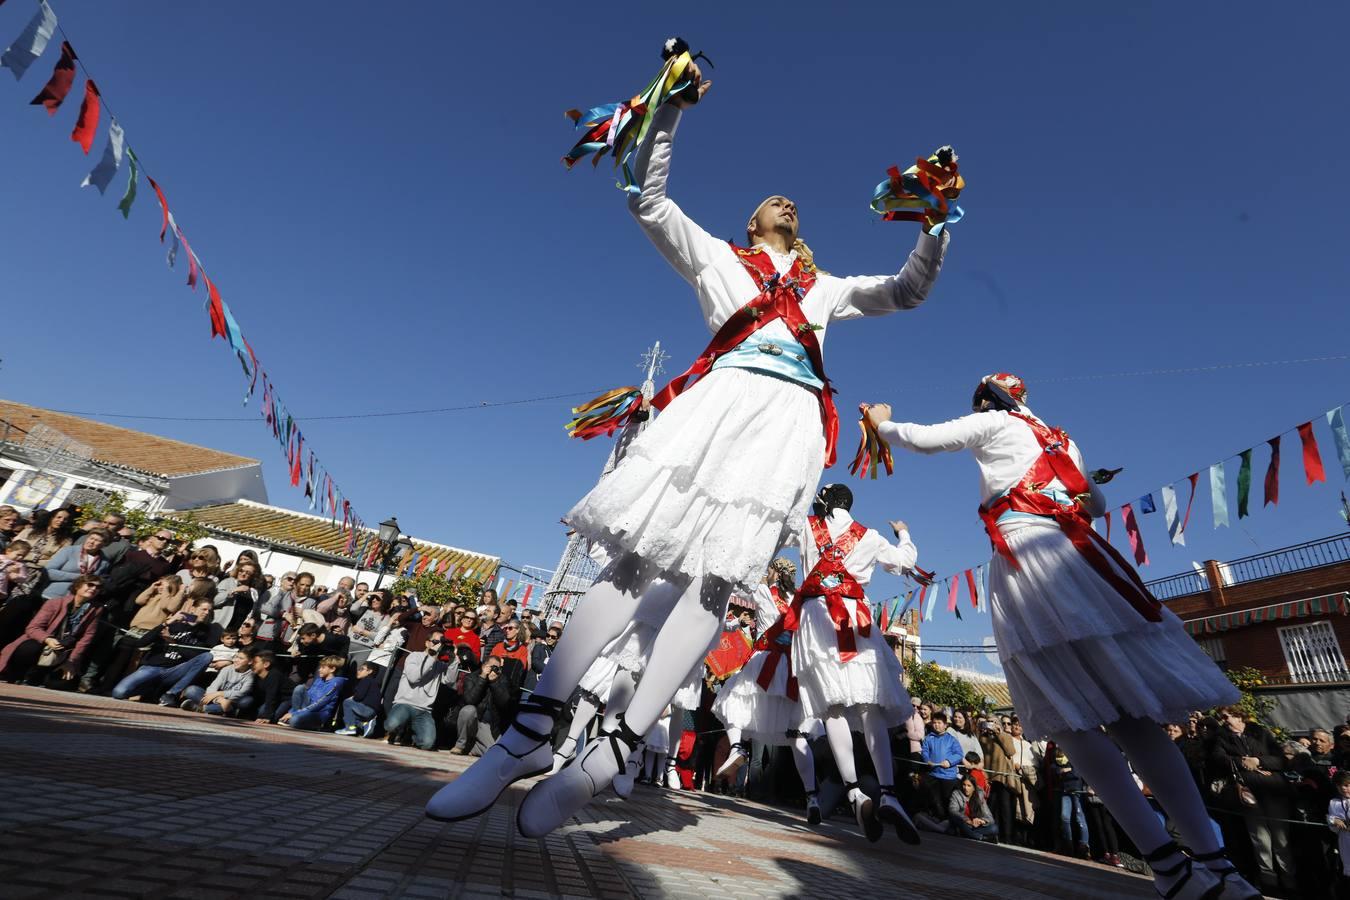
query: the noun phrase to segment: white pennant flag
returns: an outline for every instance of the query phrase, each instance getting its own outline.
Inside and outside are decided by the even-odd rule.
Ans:
[[[81,187],[93,185],[97,187],[100,194],[104,194],[120,166],[124,155],[124,131],[115,119],[110,120],[108,140],[100,161],[81,183]]]
[[[1173,545],[1185,545],[1184,533],[1181,528],[1181,524],[1178,513],[1175,488],[1170,484],[1160,488],[1163,502],[1163,508],[1167,529]]]
[[[924,616],[924,621],[932,621],[934,613],[938,605],[942,595],[945,584],[945,579],[935,581],[932,585],[931,596],[928,607]]]
[[[57,27],[57,17],[45,0],[41,0],[39,10],[29,22],[24,30],[0,56],[0,65],[10,69],[13,73],[16,81],[22,78],[29,66],[41,56]]]
[[[175,267],[176,259],[180,245],[178,234],[179,231],[173,214],[169,211],[168,218],[172,241],[166,256],[167,265],[171,268]]]

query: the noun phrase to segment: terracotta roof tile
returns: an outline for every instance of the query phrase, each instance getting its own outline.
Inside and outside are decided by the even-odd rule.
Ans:
[[[247,540],[251,539],[293,548],[299,551],[311,551],[346,559],[355,559],[347,552],[348,534],[339,521],[335,524],[327,518],[248,501],[239,501],[234,503],[200,507],[188,511],[166,513],[171,518],[188,518],[206,527]],[[472,570],[485,579],[494,577],[500,561],[498,557],[464,550],[410,537],[418,557],[430,557],[432,561],[429,565],[434,568],[444,562],[454,567],[453,571]],[[374,536],[375,529],[364,529],[360,534]],[[359,543],[365,543],[365,537],[359,537]]]
[[[5,400],[0,400],[0,419],[26,431],[40,423],[56,429],[74,439],[90,446],[95,460],[150,474],[171,477],[256,465],[258,460],[79,417]],[[22,441],[22,435],[11,435],[11,440]]]

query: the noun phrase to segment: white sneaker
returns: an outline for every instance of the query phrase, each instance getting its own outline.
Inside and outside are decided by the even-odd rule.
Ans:
[[[729,783],[733,781],[738,769],[748,762],[748,756],[742,744],[736,744],[731,746],[731,751],[722,765],[715,773],[713,777],[714,781],[726,779]]]
[[[665,779],[666,787],[671,790],[683,790],[683,785],[679,775],[677,761],[672,757],[666,766]]]
[[[455,779],[440,789],[427,803],[426,816],[441,821],[459,821],[477,816],[492,806],[507,787],[519,780],[548,772],[551,762],[551,735],[519,724],[520,715],[544,715],[556,721],[564,702],[536,695],[521,703],[517,711],[517,721],[472,765]]]
[[[526,795],[520,806],[517,817],[518,831],[527,838],[537,838],[549,834],[570,819],[579,809],[609,786],[620,771],[626,770],[628,758],[641,743],[643,738],[630,730],[620,713],[613,731],[600,730],[600,735],[573,764],[535,785]]]

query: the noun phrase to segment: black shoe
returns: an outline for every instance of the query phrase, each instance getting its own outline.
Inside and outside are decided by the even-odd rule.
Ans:
[[[880,788],[881,798],[878,804],[877,815],[879,820],[894,827],[898,836],[903,842],[913,845],[917,845],[921,842],[917,828],[899,803],[892,786],[884,785]]]

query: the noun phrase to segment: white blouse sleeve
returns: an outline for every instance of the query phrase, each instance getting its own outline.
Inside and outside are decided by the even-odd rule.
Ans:
[[[680,110],[666,103],[655,113],[647,136],[637,155],[634,177],[641,191],[630,195],[629,206],[631,212],[651,241],[677,272],[692,285],[700,272],[717,259],[718,255],[730,252],[727,244],[713,237],[689,218],[666,193],[673,138],[680,119]]]
[[[913,542],[907,530],[902,530],[896,544],[892,545],[888,542],[876,531],[871,532],[880,546],[877,555],[877,562],[887,571],[895,575],[901,575],[907,570],[911,570],[917,561],[917,547]]]
[[[837,320],[851,319],[865,316],[877,316],[915,308],[925,301],[938,276],[945,254],[949,233],[944,229],[940,237],[921,232],[915,247],[898,274],[887,276],[852,276],[835,279],[842,288],[831,318]]]
[[[753,596],[756,607],[756,628],[761,634],[772,626],[781,617],[769,587],[762,584],[755,588]]]
[[[1002,422],[1003,416],[995,412],[983,412],[972,414],[940,424],[930,425],[890,422],[882,423],[878,430],[881,436],[889,442],[915,452],[929,454],[972,449],[985,443],[996,433]]]

